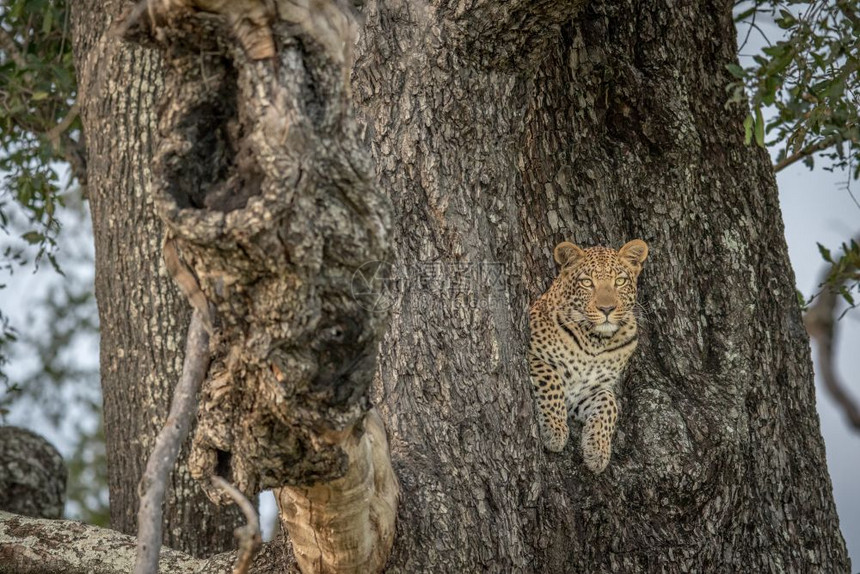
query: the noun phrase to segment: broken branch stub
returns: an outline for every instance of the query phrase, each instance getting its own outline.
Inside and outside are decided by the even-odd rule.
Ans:
[[[152,170],[152,192],[156,209],[169,228],[177,255],[215,310],[211,366],[203,388],[190,461],[191,471],[215,501],[228,502],[210,483],[210,476],[221,475],[249,497],[264,488],[319,484],[345,476],[351,458],[341,445],[363,424],[378,346],[388,314],[366,308],[353,296],[351,284],[355,271],[368,261],[384,261],[389,257],[390,202],[374,185],[372,163],[358,138],[347,87],[354,30],[350,17],[334,3],[309,0],[296,2],[155,2],[126,21],[126,36],[162,49],[167,70],[159,120],[159,141]],[[250,51],[240,45],[243,37],[271,35],[273,54]],[[243,19],[239,6],[247,5],[255,19]],[[215,14],[223,3],[226,18]]]
[[[385,430],[379,416],[373,408],[365,418],[363,429],[358,428],[343,442],[350,459],[349,471],[343,478],[310,486],[286,487],[274,490],[282,523],[289,533],[294,546],[296,560],[302,571],[323,574],[364,574],[375,571],[384,564],[391,549],[399,491],[399,485],[391,467]]]

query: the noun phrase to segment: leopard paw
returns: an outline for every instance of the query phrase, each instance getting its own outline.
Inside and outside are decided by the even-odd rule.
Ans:
[[[543,429],[541,433],[544,446],[549,450],[553,452],[559,452],[563,450],[568,440],[569,435],[569,431],[566,423],[556,428]]]
[[[605,470],[610,460],[610,452],[599,452],[588,453],[584,453],[584,461],[588,469],[595,474],[599,474]]]
[[[604,440],[593,440],[597,437],[590,437],[585,435],[582,442],[583,458],[588,469],[593,473],[598,474],[605,470],[610,460],[611,454],[611,443]]]

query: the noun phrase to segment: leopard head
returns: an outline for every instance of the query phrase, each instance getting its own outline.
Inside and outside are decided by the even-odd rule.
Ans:
[[[648,253],[647,244],[638,238],[627,243],[617,251],[607,247],[593,247],[584,250],[569,242],[560,243],[554,250],[554,257],[561,269],[556,281],[560,296],[559,303],[561,318],[566,324],[577,324],[587,332],[591,332],[609,338],[622,326],[633,320],[638,277]]]

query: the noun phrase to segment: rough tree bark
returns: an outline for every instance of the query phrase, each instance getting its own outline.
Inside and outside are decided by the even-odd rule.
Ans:
[[[387,572],[850,572],[834,506],[817,417],[808,346],[796,300],[772,170],[763,150],[743,146],[742,109],[725,109],[726,64],[737,60],[731,2],[657,0],[579,3],[480,0],[423,2],[365,2],[352,86],[381,184],[394,203],[394,262],[389,272],[393,318],[380,350],[374,394],[389,434],[391,457],[402,487],[397,533]],[[525,310],[553,278],[551,248],[561,240],[618,246],[631,237],[645,238],[652,250],[640,283],[644,310],[643,333],[622,392],[618,433],[608,471],[594,477],[584,467],[574,439],[560,455],[540,449],[524,355],[528,336]]]
[[[351,290],[352,275],[367,261],[386,260],[389,254],[390,201],[374,184],[368,150],[358,141],[348,82],[355,42],[351,14],[330,2],[285,0],[237,3],[190,0],[159,4],[142,3],[123,20],[124,37],[159,46],[166,62],[165,87],[160,106],[159,135],[150,188],[159,214],[169,228],[164,250],[168,265],[187,297],[206,318],[212,332],[212,362],[202,388],[189,468],[206,486],[214,476],[224,477],[249,497],[266,488],[275,488],[284,527],[288,530],[297,561],[304,572],[374,573],[382,570],[393,540],[398,484],[391,470],[384,428],[368,401],[379,341],[386,326],[387,314],[367,309]],[[214,502],[230,502],[219,489],[204,487]]]
[[[185,335],[191,310],[165,271],[161,253],[163,227],[153,210],[152,198],[145,194],[150,172],[156,117],[155,103],[162,89],[162,62],[157,52],[129,45],[109,33],[113,22],[127,6],[122,1],[72,1],[72,32],[88,154],[89,194],[96,248],[96,291],[101,327],[101,373],[112,527],[127,534],[137,533],[137,486],[156,435],[167,416],[173,386],[181,374]],[[187,468],[187,445],[172,476],[165,506],[163,537],[166,546],[199,556],[233,547],[233,529],[245,522],[236,508],[212,506]]]
[[[22,428],[11,426],[1,426],[0,431],[0,510],[33,517],[46,518],[58,518],[62,516],[65,503],[65,497],[67,470],[61,455],[54,446],[42,437]]]
[[[377,400],[390,433],[393,461],[403,489],[398,532],[388,572],[529,571],[536,572],[731,571],[793,571],[848,572],[849,566],[835,511],[817,417],[809,352],[796,300],[773,174],[765,151],[743,146],[742,109],[725,109],[726,64],[737,60],[731,2],[592,2],[571,19],[572,3],[474,2],[368,2],[354,80],[356,98],[363,111],[382,186],[389,190],[395,205],[396,262],[410,272],[381,352]],[[618,433],[609,470],[595,477],[586,470],[575,446],[555,455],[540,449],[523,355],[528,336],[525,310],[553,278],[551,248],[565,238],[581,245],[620,244],[636,236],[647,240],[651,249],[639,292],[646,311],[641,342],[623,389]],[[479,272],[498,262],[505,280],[492,283]]]

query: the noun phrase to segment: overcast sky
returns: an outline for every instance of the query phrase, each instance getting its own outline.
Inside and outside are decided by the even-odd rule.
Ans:
[[[798,287],[807,297],[814,292],[824,265],[815,242],[820,242],[836,254],[841,243],[853,237],[860,231],[860,210],[844,187],[847,178],[844,173],[831,173],[819,168],[812,172],[799,163],[778,174],[781,202],[790,257],[795,270]],[[816,377],[817,407],[821,420],[821,426],[827,450],[827,458],[842,529],[855,571],[860,563],[860,434],[851,431],[843,417]],[[837,359],[838,373],[856,401],[860,398],[860,308],[850,312],[840,321]],[[860,182],[854,181],[852,187],[855,197],[860,198]]]

